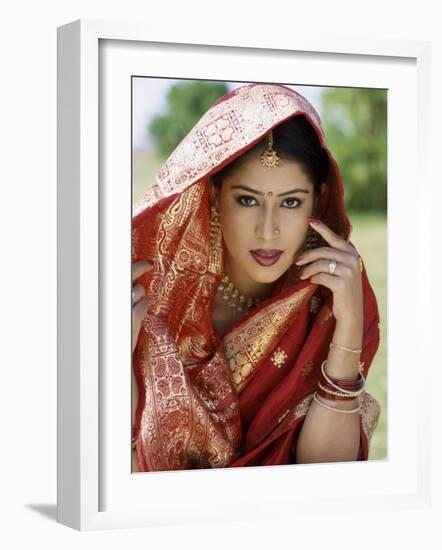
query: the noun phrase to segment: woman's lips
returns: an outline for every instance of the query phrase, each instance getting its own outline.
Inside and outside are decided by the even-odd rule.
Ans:
[[[257,263],[264,266],[270,266],[276,263],[279,259],[283,251],[277,250],[270,250],[266,251],[262,250],[257,250],[253,251],[249,251]]]

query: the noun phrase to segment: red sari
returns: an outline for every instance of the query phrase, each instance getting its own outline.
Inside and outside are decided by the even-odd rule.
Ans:
[[[338,166],[326,147],[322,127],[316,111],[301,95],[282,85],[255,84],[240,87],[217,101],[173,152],[163,166],[155,182],[136,206],[133,219],[132,258],[134,262],[150,259],[155,267],[137,280],[144,285],[149,305],[133,356],[133,366],[139,391],[134,430],[137,457],[140,471],[157,471],[202,468],[294,464],[297,439],[317,385],[321,364],[327,357],[336,322],[332,312],[332,293],[326,287],[298,279],[296,265],[288,270],[277,282],[270,298],[250,312],[221,337],[214,328],[212,319],[215,296],[222,277],[224,246],[217,253],[210,245],[210,203],[208,178],[264,137],[269,130],[292,116],[304,115],[314,128],[331,161],[326,190],[318,199],[317,214],[333,231],[348,240],[351,228],[344,206],[343,189]],[[364,267],[362,274],[364,298],[364,321],[361,359],[365,378],[379,344],[379,315],[376,300]],[[365,392],[360,398],[360,448],[358,460],[367,460],[370,440],[380,413],[378,402]]]

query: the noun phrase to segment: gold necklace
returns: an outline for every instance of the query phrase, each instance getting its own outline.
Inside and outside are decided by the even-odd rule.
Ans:
[[[225,274],[222,279],[221,283],[218,288],[218,291],[222,292],[223,296],[230,308],[236,309],[241,312],[245,311],[249,311],[257,307],[264,299],[250,297],[248,298],[239,292],[227,274]]]

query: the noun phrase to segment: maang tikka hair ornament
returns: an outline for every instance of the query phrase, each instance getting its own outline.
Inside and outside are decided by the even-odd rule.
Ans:
[[[277,153],[273,148],[273,134],[271,129],[268,135],[268,144],[266,148],[261,155],[260,160],[261,164],[268,169],[275,167],[279,164],[279,157]]]

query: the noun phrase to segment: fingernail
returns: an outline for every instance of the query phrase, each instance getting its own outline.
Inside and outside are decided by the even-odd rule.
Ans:
[[[300,255],[296,257],[295,257],[293,261],[294,264],[295,262],[295,264],[302,260],[304,258],[302,257],[304,256]]]
[[[320,224],[320,220],[318,218],[310,217],[309,218],[309,223],[312,223],[314,225],[318,225]]]

